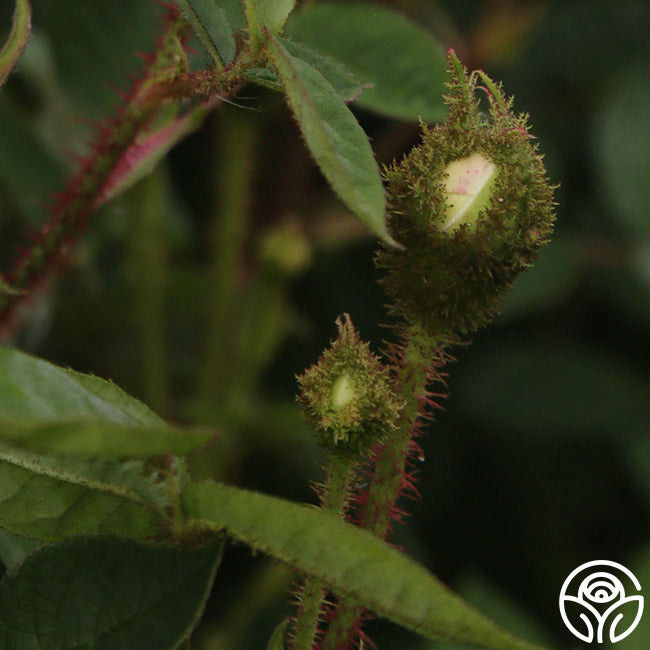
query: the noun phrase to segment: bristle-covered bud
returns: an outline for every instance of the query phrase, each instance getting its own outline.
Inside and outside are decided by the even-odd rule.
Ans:
[[[300,389],[299,399],[319,445],[333,453],[357,456],[365,454],[391,431],[395,429],[397,419],[401,410],[401,401],[395,394],[389,371],[370,350],[368,344],[360,339],[349,317],[337,319],[338,336],[321,356],[319,361],[298,378]]]
[[[446,101],[450,109],[445,123],[430,129],[425,128],[422,143],[386,173],[391,212],[390,225],[393,237],[403,245],[402,249],[385,247],[378,255],[378,264],[386,271],[383,284],[392,301],[393,310],[408,322],[436,335],[470,332],[484,325],[498,313],[502,299],[518,273],[532,264],[541,245],[548,240],[554,221],[553,187],[549,183],[541,156],[528,131],[527,116],[512,113],[512,100],[505,97],[501,88],[481,72],[468,73],[451,50],[448,55],[451,75]],[[487,94],[490,115],[480,112],[476,91],[479,87]]]

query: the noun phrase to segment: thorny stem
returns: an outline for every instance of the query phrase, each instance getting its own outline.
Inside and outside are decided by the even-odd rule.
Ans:
[[[419,432],[419,423],[430,400],[426,386],[433,380],[442,380],[439,370],[445,363],[445,347],[452,341],[442,335],[439,339],[432,339],[413,326],[398,363],[396,381],[405,404],[395,434],[378,450],[370,477],[370,484],[359,518],[359,524],[384,540],[389,533],[392,521],[401,517],[400,511],[396,509],[396,503],[401,494],[409,491],[414,492],[407,469],[414,455],[421,453],[415,439]],[[358,622],[364,611],[360,605],[347,599],[341,599],[320,646],[321,650],[339,650],[347,648],[354,635],[358,633]]]
[[[317,578],[308,576],[304,580],[300,595],[300,608],[296,617],[293,642],[292,646],[293,650],[311,650],[316,647],[319,627],[325,604],[325,585]],[[350,484],[356,474],[355,470],[357,464],[347,459],[330,454],[327,465],[325,483],[321,488],[320,494],[321,500],[321,508],[325,511],[340,519],[344,519],[346,509],[350,496]]]
[[[70,247],[80,239],[88,219],[105,201],[104,192],[112,174],[129,148],[157,116],[160,109],[170,102],[177,102],[183,99],[204,99],[213,96],[224,97],[233,93],[243,82],[244,72],[255,64],[255,58],[246,50],[225,70],[209,70],[188,74],[174,57],[188,24],[179,16],[172,15],[159,42],[158,49],[150,61],[149,68],[125,106],[120,111],[117,117],[99,129],[99,136],[93,147],[91,157],[83,162],[81,169],[51,211],[53,216],[33,238],[30,245],[15,262],[13,267],[4,277],[0,277],[0,299],[0,337],[8,335],[15,325],[17,307],[25,301],[35,289],[43,285],[67,254]]]

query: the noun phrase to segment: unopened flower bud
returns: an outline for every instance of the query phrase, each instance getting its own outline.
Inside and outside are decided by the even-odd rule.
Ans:
[[[435,336],[469,332],[482,326],[497,314],[502,300],[517,274],[532,264],[541,245],[548,241],[554,222],[553,188],[548,181],[542,159],[529,133],[526,115],[515,115],[512,111],[512,100],[505,97],[501,88],[481,72],[467,73],[451,50],[448,55],[452,77],[446,99],[450,111],[445,123],[424,131],[422,143],[387,172],[391,232],[403,248],[385,247],[378,255],[378,265],[387,271],[382,282],[392,301],[392,308],[408,322]],[[480,111],[476,91],[479,87],[487,93],[489,116]]]
[[[360,339],[348,316],[337,320],[338,336],[315,364],[299,377],[300,391],[299,399],[319,445],[333,452],[358,456],[366,453],[395,427],[401,408],[401,403],[394,390],[389,371],[370,350],[368,344]]]

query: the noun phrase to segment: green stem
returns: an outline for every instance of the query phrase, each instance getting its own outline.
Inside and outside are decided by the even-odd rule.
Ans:
[[[164,207],[166,181],[164,173],[158,170],[142,181],[134,190],[134,202],[129,235],[130,260],[127,262],[132,290],[134,320],[139,338],[142,342],[142,376],[145,399],[151,408],[160,414],[168,410],[169,393],[164,326],[166,322],[165,313],[165,267],[166,249],[162,223]]]
[[[224,397],[224,388],[229,371],[234,335],[234,308],[237,303],[235,297],[242,270],[244,243],[248,228],[248,216],[255,156],[256,133],[255,120],[239,112],[224,112],[220,135],[221,157],[216,185],[218,194],[217,199],[219,216],[210,239],[212,244],[209,291],[208,296],[208,337],[201,379],[201,391],[206,404],[216,404]]]
[[[312,650],[316,643],[326,592],[324,583],[317,578],[309,576],[305,578],[300,597],[300,608],[296,618],[294,633],[293,650]],[[345,512],[350,496],[350,484],[355,475],[356,463],[344,458],[330,454],[327,465],[326,474],[326,480],[320,495],[322,509],[341,519],[345,518]]]
[[[438,339],[432,339],[413,327],[404,348],[396,379],[400,394],[405,403],[396,433],[383,447],[373,469],[367,500],[360,517],[361,526],[370,530],[379,537],[384,538],[388,535],[392,519],[392,510],[402,491],[405,470],[418,419],[426,405],[426,391],[428,382],[432,379],[432,372],[444,365],[444,347],[450,343],[449,337],[442,336]],[[362,607],[355,602],[345,598],[340,601],[321,644],[321,650],[335,650],[348,647],[363,611]]]

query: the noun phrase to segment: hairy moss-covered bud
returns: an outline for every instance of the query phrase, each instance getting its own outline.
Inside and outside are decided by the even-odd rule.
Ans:
[[[319,445],[337,454],[362,455],[394,429],[401,409],[401,402],[395,393],[389,371],[370,350],[368,344],[360,339],[349,317],[345,315],[342,319],[337,319],[338,336],[321,356],[319,361],[298,378],[300,389],[299,399]]]
[[[430,129],[424,128],[423,142],[387,171],[388,194],[391,206],[390,227],[394,238],[403,245],[402,249],[385,247],[378,255],[378,264],[386,271],[382,282],[393,303],[393,310],[411,323],[436,336],[470,332],[482,326],[498,313],[502,299],[518,273],[533,263],[540,246],[548,240],[554,221],[553,187],[549,183],[543,163],[529,132],[527,116],[512,113],[512,98],[506,98],[501,88],[480,71],[468,74],[451,49],[448,56],[452,76],[445,99],[450,109],[445,123]],[[489,105],[489,116],[480,112],[476,89],[485,90]]]

